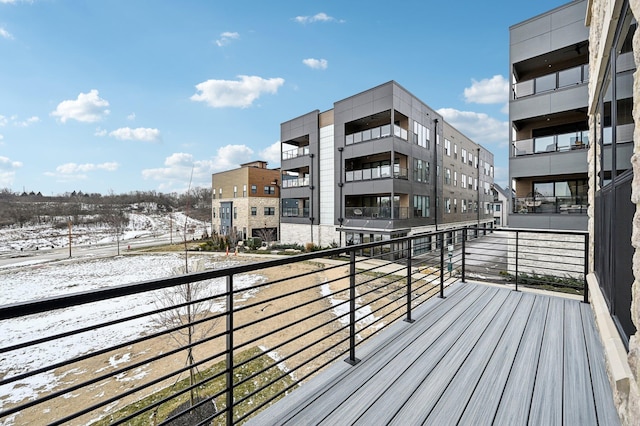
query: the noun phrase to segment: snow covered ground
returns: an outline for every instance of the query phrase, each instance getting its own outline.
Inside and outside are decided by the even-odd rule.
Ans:
[[[151,237],[168,236],[172,227],[176,238],[184,235],[185,224],[187,229],[188,239],[199,238],[205,229],[210,233],[210,224],[188,218],[183,213],[161,214],[151,214],[129,213],[129,224],[120,237],[120,242],[145,237]],[[56,228],[49,225],[30,225],[22,227],[0,228],[0,254],[7,253],[34,250],[44,250],[69,246],[69,227]],[[72,225],[72,246],[105,244],[116,242],[116,236],[111,228],[104,226],[90,225]]]
[[[0,274],[0,305],[118,285],[171,276],[174,269],[184,265],[184,254],[145,254],[83,260],[67,263],[58,262],[42,264],[35,267],[11,269]],[[22,342],[120,318],[155,309],[162,294],[156,292],[110,300],[104,302],[35,315],[28,317],[0,322],[0,348]],[[9,377],[85,353],[141,336],[158,327],[157,320],[152,317],[145,317],[136,320],[53,341],[24,350],[0,354],[0,377]],[[6,404],[36,397],[42,392],[56,387],[65,378],[49,373],[0,386],[0,395],[9,397],[0,399],[0,409]],[[245,275],[234,278],[235,289],[247,289],[243,298],[251,298],[253,285],[265,279],[259,275]],[[214,258],[207,254],[205,262],[206,269],[230,266],[236,263],[223,257]],[[225,284],[224,279],[209,281],[206,291],[211,295],[223,293]],[[224,306],[214,304],[212,311],[221,310]],[[117,364],[121,359],[110,360],[112,365]]]

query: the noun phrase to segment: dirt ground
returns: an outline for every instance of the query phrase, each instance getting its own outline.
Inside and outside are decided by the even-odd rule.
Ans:
[[[346,343],[337,344],[348,336],[344,330],[333,334],[342,327],[328,297],[322,297],[320,284],[326,284],[332,292],[340,292],[332,298],[343,300],[348,299],[349,269],[348,264],[338,261],[331,264],[312,262],[302,262],[279,267],[260,270],[259,274],[265,277],[268,284],[244,301],[239,294],[234,303],[238,307],[252,306],[234,313],[234,325],[236,329],[240,328],[234,335],[235,346],[252,341],[240,350],[256,346],[272,348],[298,335],[309,333],[275,350],[279,360],[309,346],[311,347],[283,362],[297,379],[303,378],[320,365],[347,348]],[[74,391],[18,413],[12,424],[46,424],[67,414],[112,398],[117,398],[114,402],[75,420],[71,424],[88,424],[141,398],[187,377],[187,373],[156,384],[141,392],[118,398],[123,392],[162,376],[186,365],[186,351],[172,355]],[[54,373],[61,379],[59,388],[67,388],[113,370],[144,361],[152,357],[178,348],[175,338],[163,336],[80,362]],[[368,301],[378,298],[373,304],[373,308],[386,306],[385,311],[395,308],[399,302],[391,302],[395,296],[387,296],[387,292],[399,295],[401,283],[386,286],[386,282],[377,281],[364,284],[359,293],[371,291],[364,299]],[[203,359],[225,350],[225,337],[220,337],[197,347],[194,353],[194,360]],[[335,348],[301,368],[297,366],[321,349],[338,344]],[[221,317],[208,332],[210,336],[224,331],[227,322]],[[243,262],[263,261],[266,259],[237,256]],[[276,300],[271,299],[284,293],[299,292]],[[299,323],[302,318],[319,311],[325,311]],[[218,357],[202,368],[223,359]],[[363,276],[358,279],[368,281],[370,277]],[[261,320],[245,328],[241,326]],[[290,278],[305,273],[302,277]],[[267,317],[280,312],[276,317]],[[289,308],[302,305],[299,309]],[[312,286],[309,290],[299,291]]]

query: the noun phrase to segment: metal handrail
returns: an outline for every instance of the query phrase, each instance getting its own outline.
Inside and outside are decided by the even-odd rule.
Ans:
[[[445,296],[444,287],[462,279],[497,281],[516,285],[516,291],[528,286],[556,287],[580,283],[585,302],[589,302],[586,287],[588,236],[585,232],[466,227],[350,246],[167,278],[0,306],[0,321],[27,320],[32,315],[126,296],[131,297],[152,291],[213,279],[226,279],[226,289],[204,298],[155,309],[92,325],[85,324],[75,329],[1,347],[0,354],[10,354],[63,338],[142,318],[207,300],[224,300],[227,306],[223,311],[138,337],[110,343],[84,354],[0,379],[0,386],[5,386],[89,359],[105,359],[110,352],[171,334],[182,329],[224,318],[226,322],[224,329],[185,344],[107,371],[98,372],[79,382],[62,385],[51,392],[13,405],[0,405],[0,419],[25,411],[114,377],[163,360],[192,348],[224,340],[224,344],[190,366],[175,368],[125,390],[61,414],[61,418],[46,419],[47,423],[58,424],[75,421],[90,413],[103,412],[106,406],[126,397],[132,398],[142,390],[146,393],[195,366],[204,368],[222,358],[226,368],[112,421],[119,424],[143,415],[147,416],[172,399],[224,377],[225,387],[195,404],[196,408],[218,398],[221,409],[210,416],[231,424],[246,419],[334,361],[348,354],[347,362],[357,364],[357,347],[401,317],[408,323],[413,322],[412,313],[416,307],[434,295]],[[239,305],[235,297],[246,290],[233,287],[234,276],[308,262],[324,262],[325,266],[317,271],[303,272],[253,285],[257,289],[283,287],[278,294],[258,300],[249,300]],[[282,355],[265,367],[236,379],[239,370],[249,366],[270,351],[276,351]],[[242,395],[235,393],[239,387],[262,381],[263,376],[285,361],[289,367]],[[236,353],[269,340],[269,347],[243,361],[236,359]],[[280,302],[285,306],[265,315],[251,318],[249,313]],[[378,247],[381,254],[374,257],[360,257],[365,252]],[[294,306],[288,302],[289,298],[312,293]],[[263,332],[257,327],[279,320],[277,325]],[[318,294],[324,284],[333,286],[329,294]],[[331,272],[336,276],[320,282],[321,275]],[[271,395],[253,402],[263,392],[272,389]],[[250,319],[240,324],[239,313]],[[507,265],[493,270],[486,265]],[[243,404],[250,401],[251,408],[244,411]],[[283,315],[291,315],[291,320],[282,322]],[[348,266],[349,273],[343,276],[339,275]],[[298,281],[300,285],[292,288],[291,283]],[[327,298],[336,302],[326,304]]]

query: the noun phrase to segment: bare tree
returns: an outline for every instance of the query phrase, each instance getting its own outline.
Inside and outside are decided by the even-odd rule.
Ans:
[[[102,212],[100,216],[102,221],[109,226],[116,237],[117,243],[117,254],[120,255],[120,237],[124,229],[129,225],[129,217],[124,211],[122,207],[116,204],[104,204]]]
[[[182,326],[179,330],[170,335],[179,347],[187,346],[187,355],[186,364],[189,368],[190,398],[190,408],[196,403],[197,396],[195,388],[197,368],[193,351],[193,341],[201,340],[209,334],[219,322],[219,318],[215,320],[201,323],[194,325],[195,321],[205,318],[213,309],[216,299],[211,298],[211,283],[203,281],[184,284],[166,289],[158,300],[160,306],[167,307],[185,305],[159,313],[155,319],[158,324],[165,328],[170,328]],[[195,271],[204,271],[204,260],[197,260],[191,269]],[[175,269],[176,274],[186,273],[186,266]]]
[[[273,229],[274,228],[264,228],[256,230],[256,234],[257,234],[259,238],[269,246],[274,240],[275,242],[275,233]]]

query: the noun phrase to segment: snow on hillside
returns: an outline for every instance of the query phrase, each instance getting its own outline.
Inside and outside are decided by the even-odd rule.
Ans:
[[[0,305],[143,281],[172,275],[174,269],[184,264],[183,254],[145,254],[86,260],[69,263],[51,263],[9,271],[0,275]],[[34,339],[129,316],[155,309],[162,297],[162,292],[158,291],[81,306],[0,322],[0,347],[5,347]],[[139,337],[158,327],[156,320],[151,316],[31,347],[28,351],[20,350],[2,354],[0,368],[0,377],[9,377],[101,348]],[[34,398],[42,392],[55,388],[65,378],[46,373],[0,387],[0,409],[6,404]],[[234,278],[234,288],[246,290],[242,298],[249,298],[254,294],[250,287],[265,280],[261,275],[241,275]],[[203,255],[206,269],[225,267],[238,263],[221,256]],[[224,293],[225,279],[209,280],[208,294],[212,295]],[[222,305],[213,306],[212,311],[224,309]]]
[[[209,231],[209,224],[186,217],[183,213],[161,214],[154,213],[150,214],[128,213],[129,224],[120,236],[120,240],[124,241],[142,237],[159,237],[169,235],[170,229],[173,228],[175,235],[183,235],[186,224],[188,238],[199,238],[205,230]],[[0,254],[12,252],[68,247],[69,243],[69,229],[65,226],[58,228],[47,225],[31,225],[22,227],[0,228]],[[80,225],[72,225],[72,246],[112,243],[117,240],[113,229],[102,225]]]

